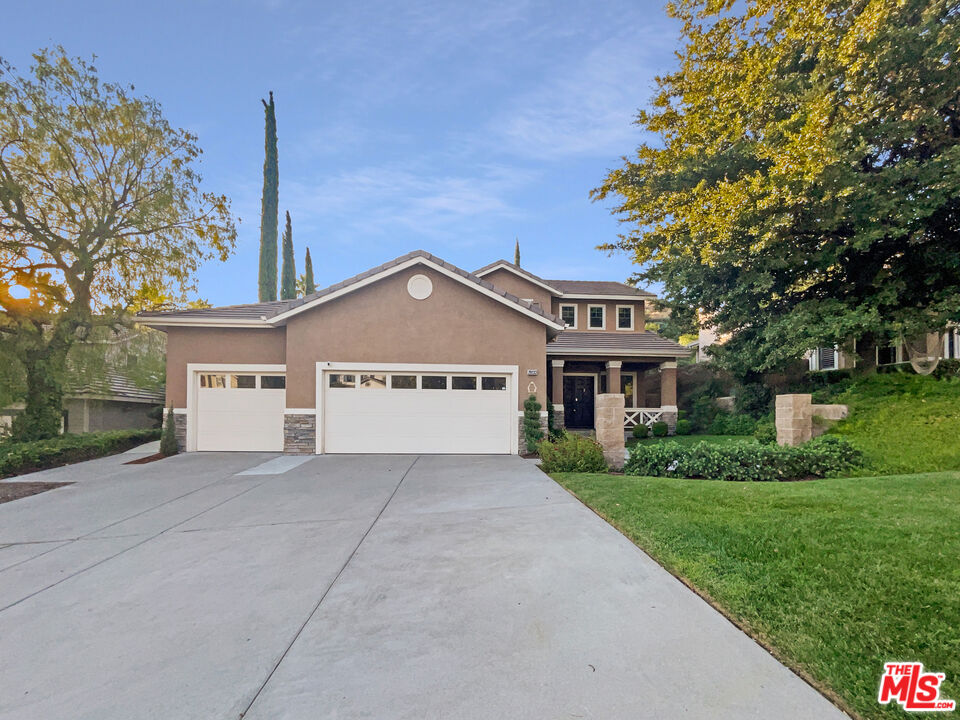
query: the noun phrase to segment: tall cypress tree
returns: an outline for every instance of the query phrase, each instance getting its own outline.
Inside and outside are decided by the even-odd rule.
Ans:
[[[284,300],[297,298],[295,263],[292,238],[292,227],[289,211],[285,213],[286,222],[285,228],[282,238],[282,264],[280,290],[280,297]]]
[[[304,283],[303,282],[305,295],[310,295],[316,291],[311,257],[309,248],[306,248],[305,260]]]
[[[519,241],[516,237],[515,246],[515,252],[514,263],[518,268],[520,265],[520,254]]]
[[[271,91],[269,95],[269,103],[262,100],[265,110],[265,157],[263,169],[263,188],[262,192],[259,267],[258,298],[260,302],[273,301],[277,299],[277,245],[278,223],[278,159],[276,121],[274,99]]]

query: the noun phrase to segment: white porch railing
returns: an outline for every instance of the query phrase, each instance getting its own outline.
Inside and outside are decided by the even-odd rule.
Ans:
[[[662,408],[624,408],[624,428],[629,429],[638,424],[650,425],[662,419]]]

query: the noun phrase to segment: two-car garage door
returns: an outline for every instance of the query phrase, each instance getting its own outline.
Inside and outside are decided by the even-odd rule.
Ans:
[[[511,452],[512,418],[516,413],[510,390],[511,375],[501,373],[423,371],[406,370],[397,372],[339,370],[322,373],[323,393],[323,451],[329,453],[430,453],[507,454]]]

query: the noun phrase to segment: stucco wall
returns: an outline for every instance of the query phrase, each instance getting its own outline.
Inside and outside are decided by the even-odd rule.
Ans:
[[[545,311],[550,312],[551,304],[551,293],[539,286],[505,269],[498,269],[483,276],[482,279],[491,283],[497,287],[522,299],[529,299],[540,304]]]
[[[287,408],[315,408],[315,384],[316,362],[431,363],[517,365],[519,369],[519,395],[521,403],[527,395],[528,382],[533,381],[537,388],[536,395],[542,404],[546,399],[546,328],[543,324],[429,268],[417,266],[290,318],[287,327]],[[407,280],[414,274],[426,274],[433,282],[433,293],[425,300],[415,300],[407,292]],[[537,377],[527,376],[527,369],[537,370]]]
[[[608,332],[631,332],[626,330],[617,330],[616,324],[617,314],[617,305],[634,305],[634,332],[644,332],[645,326],[644,301],[566,300],[562,298],[553,298],[550,312],[560,317],[560,306],[574,304],[578,306],[576,328],[570,328],[579,331]],[[588,305],[606,305],[605,326],[604,330],[588,328]]]
[[[183,328],[169,327],[167,331],[167,358],[166,407],[186,408],[186,367],[188,363],[232,363],[281,364],[285,362],[285,329]]]

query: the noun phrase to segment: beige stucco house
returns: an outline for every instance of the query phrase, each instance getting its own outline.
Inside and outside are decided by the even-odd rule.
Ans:
[[[521,414],[524,400],[533,394],[543,406],[552,401],[558,422],[572,428],[592,428],[595,395],[605,392],[626,393],[625,427],[662,419],[673,425],[676,418],[676,360],[689,354],[685,347],[644,330],[644,307],[652,294],[620,283],[545,280],[502,260],[470,273],[425,252],[415,251],[301,299],[244,305],[141,314],[141,322],[168,333],[166,403],[174,409],[178,439],[184,450],[250,450],[319,453],[515,453],[523,451]],[[659,396],[650,407],[643,378],[655,371]]]

